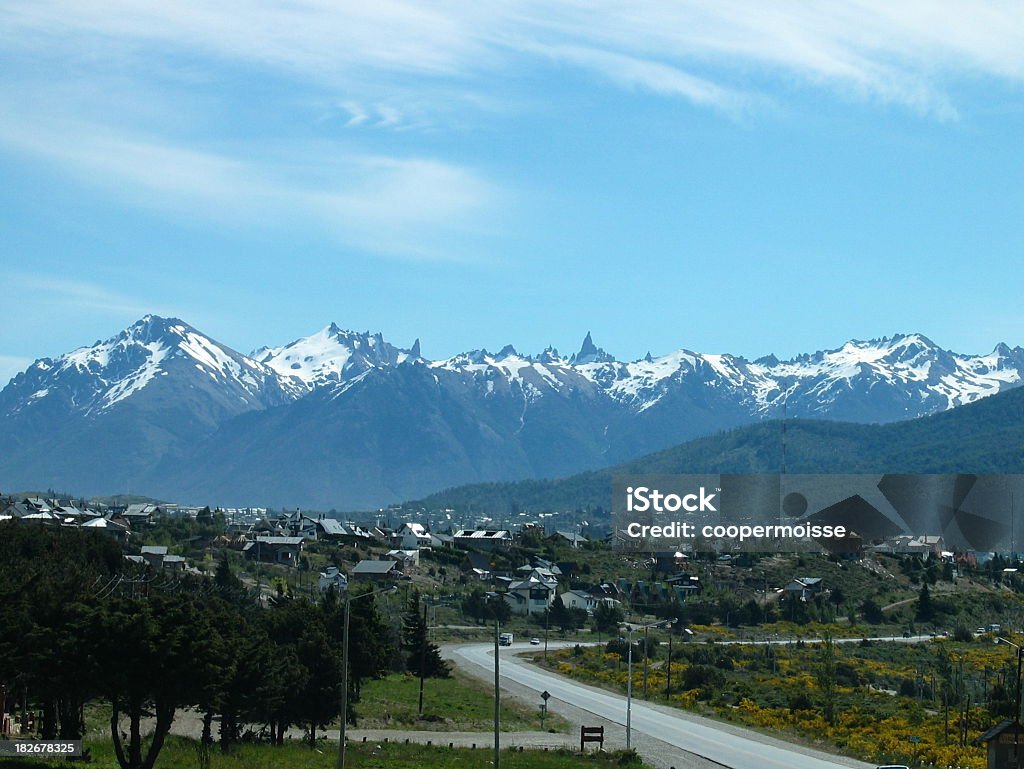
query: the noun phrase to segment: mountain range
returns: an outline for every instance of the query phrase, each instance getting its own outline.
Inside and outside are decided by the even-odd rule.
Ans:
[[[435,362],[422,357],[418,340],[406,350],[387,342],[381,335],[346,331],[335,325],[281,347],[264,347],[244,356],[178,319],[147,316],[115,336],[55,358],[39,359],[0,391],[0,488],[56,488],[87,495],[136,491],[185,502],[367,510],[461,484],[564,476],[613,465],[699,437],[785,415],[792,419],[888,423],[944,412],[1018,386],[1024,381],[1024,349],[999,344],[987,355],[962,355],[945,350],[918,333],[856,342],[783,361],[684,350],[622,363],[596,345],[588,332],[578,353],[565,357],[552,347],[533,355],[520,354],[510,344],[495,354],[481,348]]]

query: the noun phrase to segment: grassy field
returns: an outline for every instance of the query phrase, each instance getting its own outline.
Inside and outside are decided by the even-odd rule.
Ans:
[[[488,731],[493,725],[493,690],[486,685],[455,670],[449,679],[426,679],[423,720],[418,717],[419,680],[414,675],[394,674],[380,680],[366,682],[363,687],[361,700],[356,706],[359,717],[358,725],[362,728],[422,729],[444,731]],[[502,703],[502,726],[505,731],[539,730],[541,726],[538,707],[533,707],[505,698]],[[550,713],[544,723],[544,730],[567,732],[570,726],[563,718]]]
[[[172,737],[167,742],[156,763],[157,769],[301,769],[334,769],[337,761],[337,744],[322,742],[315,748],[295,743],[277,747],[261,745],[241,745],[225,756],[215,747],[210,751],[207,764],[201,756],[196,741]],[[419,745],[358,743],[349,745],[346,756],[346,765],[352,769],[420,769],[428,765],[434,769],[477,769],[492,763],[493,753],[488,749],[452,749]],[[610,769],[621,766],[644,769],[644,764],[623,753],[589,753],[584,757],[569,751],[507,750],[501,754],[501,765],[506,769]],[[93,759],[89,766],[95,769],[117,769],[118,765],[108,742],[88,744]],[[15,769],[61,769],[67,766],[63,761],[27,760],[4,760],[1,765]]]

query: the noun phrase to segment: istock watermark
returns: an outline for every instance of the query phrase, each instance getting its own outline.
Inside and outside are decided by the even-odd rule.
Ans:
[[[967,474],[831,474],[827,475],[713,474],[680,475],[624,475],[613,478],[612,498],[617,549],[651,552],[698,550],[783,552],[817,550],[844,552],[874,548],[890,552],[911,552],[959,550],[1014,552],[1024,548],[1024,515],[1017,516],[1016,503],[1024,503],[1024,475]]]

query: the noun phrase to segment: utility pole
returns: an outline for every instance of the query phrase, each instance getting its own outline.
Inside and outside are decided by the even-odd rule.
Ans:
[[[346,742],[348,695],[349,646],[349,633],[351,604],[353,600],[368,598],[377,595],[396,591],[398,587],[389,587],[354,596],[346,589],[343,618],[342,669],[339,746],[337,764],[337,769],[345,769],[346,753]]]
[[[671,684],[672,662],[672,652],[673,634],[670,629],[668,644],[668,656],[667,663],[666,699],[669,699],[671,695]]]
[[[1021,646],[1001,637],[997,637],[996,644],[1002,642],[1015,648],[1017,653],[1016,682],[1016,693],[1014,717],[1014,724],[1015,728],[1014,739],[1014,764],[1019,766],[1019,734],[1020,730],[1022,670],[1022,654],[1024,654],[1024,650]]]
[[[633,647],[633,627],[628,627],[628,646],[627,669],[627,700],[626,723],[626,749],[628,752],[631,748],[631,716],[632,694],[632,669]]]
[[[494,763],[494,769],[499,769],[500,759],[500,690],[499,681],[500,677],[499,672],[499,621],[496,616],[495,621],[494,652]]]
[[[424,713],[424,690],[425,668],[425,661],[426,647],[429,640],[427,629],[427,607],[426,602],[424,599],[423,614],[424,638],[421,645],[420,656],[419,687],[419,704],[418,709],[419,717],[422,718]]]
[[[644,626],[644,657],[643,680],[643,694],[645,701],[648,697],[648,666],[649,654],[648,631],[648,627]]]
[[[764,581],[764,589],[763,612],[763,623],[767,625],[768,605],[768,583],[767,576],[766,572],[762,574]]]
[[[544,646],[544,660],[546,664],[548,660],[548,637],[550,614],[550,605],[545,610],[545,623]]]

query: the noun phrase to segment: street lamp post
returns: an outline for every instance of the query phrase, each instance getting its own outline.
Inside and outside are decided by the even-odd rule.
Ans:
[[[1003,637],[997,637],[995,642],[998,643],[1002,642],[1015,648],[1017,652],[1016,693],[1014,720],[1015,731],[1014,734],[1014,759],[1015,763],[1019,763],[1019,744],[1020,722],[1021,700],[1021,692],[1022,654],[1024,651],[1021,646],[1014,643]]]
[[[631,717],[632,695],[632,669],[633,647],[633,631],[640,629],[644,630],[646,639],[646,633],[649,628],[663,627],[672,623],[676,620],[663,620],[658,622],[641,625],[633,625],[629,623],[624,623],[628,633],[627,676],[627,699],[626,722],[626,750],[631,750]]]
[[[348,692],[348,663],[349,643],[350,609],[352,601],[385,593],[392,593],[397,590],[397,586],[392,586],[353,596],[347,588],[346,591],[343,619],[342,664],[342,674],[340,708],[340,727],[338,760],[337,765],[338,769],[345,769]]]

